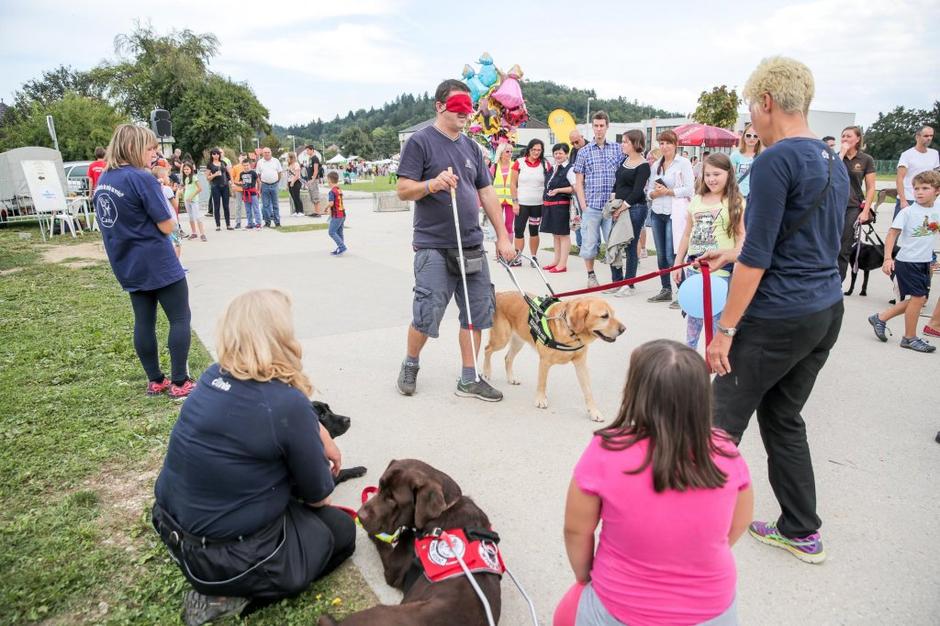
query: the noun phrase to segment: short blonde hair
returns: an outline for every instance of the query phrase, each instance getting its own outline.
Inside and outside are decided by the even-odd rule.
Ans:
[[[217,346],[220,368],[238,380],[253,380],[265,382],[276,379],[296,388],[309,397],[313,392],[313,385],[302,369],[302,348],[294,333],[291,298],[283,291],[272,289],[261,289],[247,292],[236,297],[228,306],[222,315],[217,328]]]
[[[931,186],[935,189],[940,189],[940,173],[936,170],[926,170],[915,175],[912,181],[912,185],[926,184]]]
[[[496,148],[493,161],[495,162],[499,161],[503,153],[508,152],[512,156],[513,147],[511,143],[507,141],[508,142],[501,142]]]
[[[742,92],[745,101],[750,105],[757,101],[765,94],[770,95],[775,103],[785,113],[807,113],[815,91],[814,80],[811,70],[803,63],[787,57],[777,56],[763,59],[747,80]]]
[[[116,169],[124,165],[129,165],[139,168],[149,168],[150,163],[145,163],[144,153],[147,149],[159,145],[156,135],[148,128],[131,124],[121,124],[116,128],[106,149],[105,159],[107,170]]]

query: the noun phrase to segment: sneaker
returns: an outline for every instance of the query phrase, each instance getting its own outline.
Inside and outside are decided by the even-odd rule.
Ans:
[[[934,346],[917,336],[909,338],[903,336],[900,342],[900,347],[924,353],[931,353],[936,350],[936,346]]]
[[[776,522],[766,522],[754,521],[748,526],[749,533],[760,542],[787,550],[802,561],[813,564],[824,562],[826,556],[819,532],[800,538],[791,538],[781,535],[776,527]]]
[[[201,235],[200,238],[200,239],[202,242],[206,242],[207,241],[207,237],[205,235]]]
[[[599,286],[599,283],[594,273],[589,273],[588,275],[587,288],[591,288]]]
[[[237,230],[241,229],[242,227],[240,223],[236,223],[234,229]]]
[[[510,261],[509,265],[511,266],[509,267],[520,267],[522,264],[522,259],[517,257]]]
[[[181,385],[171,384],[168,393],[169,397],[176,399],[185,399],[197,386],[196,380],[188,379]]]
[[[620,289],[620,287],[612,287],[601,292],[602,294],[611,295],[615,295]]]
[[[171,384],[170,380],[168,378],[164,377],[162,381],[149,381],[146,392],[147,396],[157,396],[167,391]]]
[[[886,332],[890,334],[890,330],[887,328],[886,323],[880,319],[878,314],[874,314],[868,317],[868,322],[872,325],[874,333],[879,340],[883,342],[887,342]]]
[[[186,595],[183,604],[183,620],[186,626],[197,626],[226,617],[240,614],[249,603],[249,598],[207,596],[199,593],[194,590],[189,590]]]
[[[673,300],[670,305],[668,309],[676,310],[680,309],[680,305],[678,301],[679,300]]]
[[[937,330],[928,325],[925,325],[922,330],[924,335],[936,337],[940,337],[940,331]]]
[[[270,221],[265,221],[263,225],[265,228],[269,228],[271,224],[270,225]]]
[[[234,230],[234,228],[230,226],[226,226],[226,230],[230,231]]]
[[[344,245],[338,248],[336,252],[336,256],[339,256],[346,252],[349,249]]]
[[[482,378],[478,381],[472,381],[466,382],[458,380],[455,395],[462,397],[473,397],[484,401],[495,402],[502,400],[504,394],[494,388]]]
[[[614,293],[615,297],[629,297],[634,295],[636,291],[634,286],[630,285],[621,287],[615,294]]]
[[[216,227],[215,230],[216,232],[220,232],[221,231],[221,227]]]
[[[672,302],[672,293],[670,289],[663,288],[658,294],[647,299],[647,301],[651,303],[666,302]]]
[[[187,239],[194,240],[199,238],[199,235],[195,233],[192,233]]]
[[[400,372],[397,383],[398,390],[403,395],[410,396],[414,394],[416,390],[416,379],[420,366],[408,364],[407,362],[403,362],[401,366]]]

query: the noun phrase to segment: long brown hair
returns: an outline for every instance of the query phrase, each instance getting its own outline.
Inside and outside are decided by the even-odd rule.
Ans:
[[[664,130],[658,134],[657,141],[671,143],[678,148],[678,136],[673,130]],[[657,174],[664,174],[664,166],[665,156],[660,156],[657,167]],[[676,155],[678,157],[678,149]]]
[[[596,432],[602,439],[602,447],[611,450],[623,450],[643,440],[648,440],[645,459],[640,466],[624,473],[639,474],[652,464],[653,488],[658,493],[671,489],[681,491],[691,488],[720,488],[727,482],[727,475],[719,469],[712,458],[713,453],[728,457],[737,455],[719,448],[712,437],[712,393],[708,370],[703,359],[696,351],[675,341],[661,339],[648,342],[635,349],[631,356],[628,375],[618,416],[611,425]]]
[[[725,187],[722,193],[722,200],[727,201],[729,218],[725,231],[730,239],[735,239],[740,224],[743,218],[744,206],[744,200],[737,183],[734,169],[729,157],[722,153],[712,153],[703,159],[702,175],[697,186],[696,193],[703,196],[710,191],[705,182],[704,169],[708,165],[726,171],[728,175]]]

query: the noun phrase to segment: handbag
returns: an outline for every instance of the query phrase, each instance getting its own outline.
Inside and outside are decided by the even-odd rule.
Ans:
[[[464,265],[464,271],[467,276],[481,272],[483,267],[485,253],[482,246],[463,249]],[[459,249],[455,248],[451,248],[440,251],[444,254],[447,269],[450,274],[460,276],[461,274]]]

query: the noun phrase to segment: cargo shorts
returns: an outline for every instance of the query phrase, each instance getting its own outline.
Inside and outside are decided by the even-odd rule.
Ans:
[[[433,338],[439,337],[439,327],[451,298],[455,298],[458,308],[461,328],[468,329],[466,305],[461,276],[450,273],[447,268],[445,255],[447,251],[436,249],[417,249],[414,255],[414,273],[415,277],[412,326],[421,333]],[[478,272],[466,276],[473,325],[476,331],[491,328],[495,309],[495,292],[491,282],[487,261],[484,253],[482,269]]]

